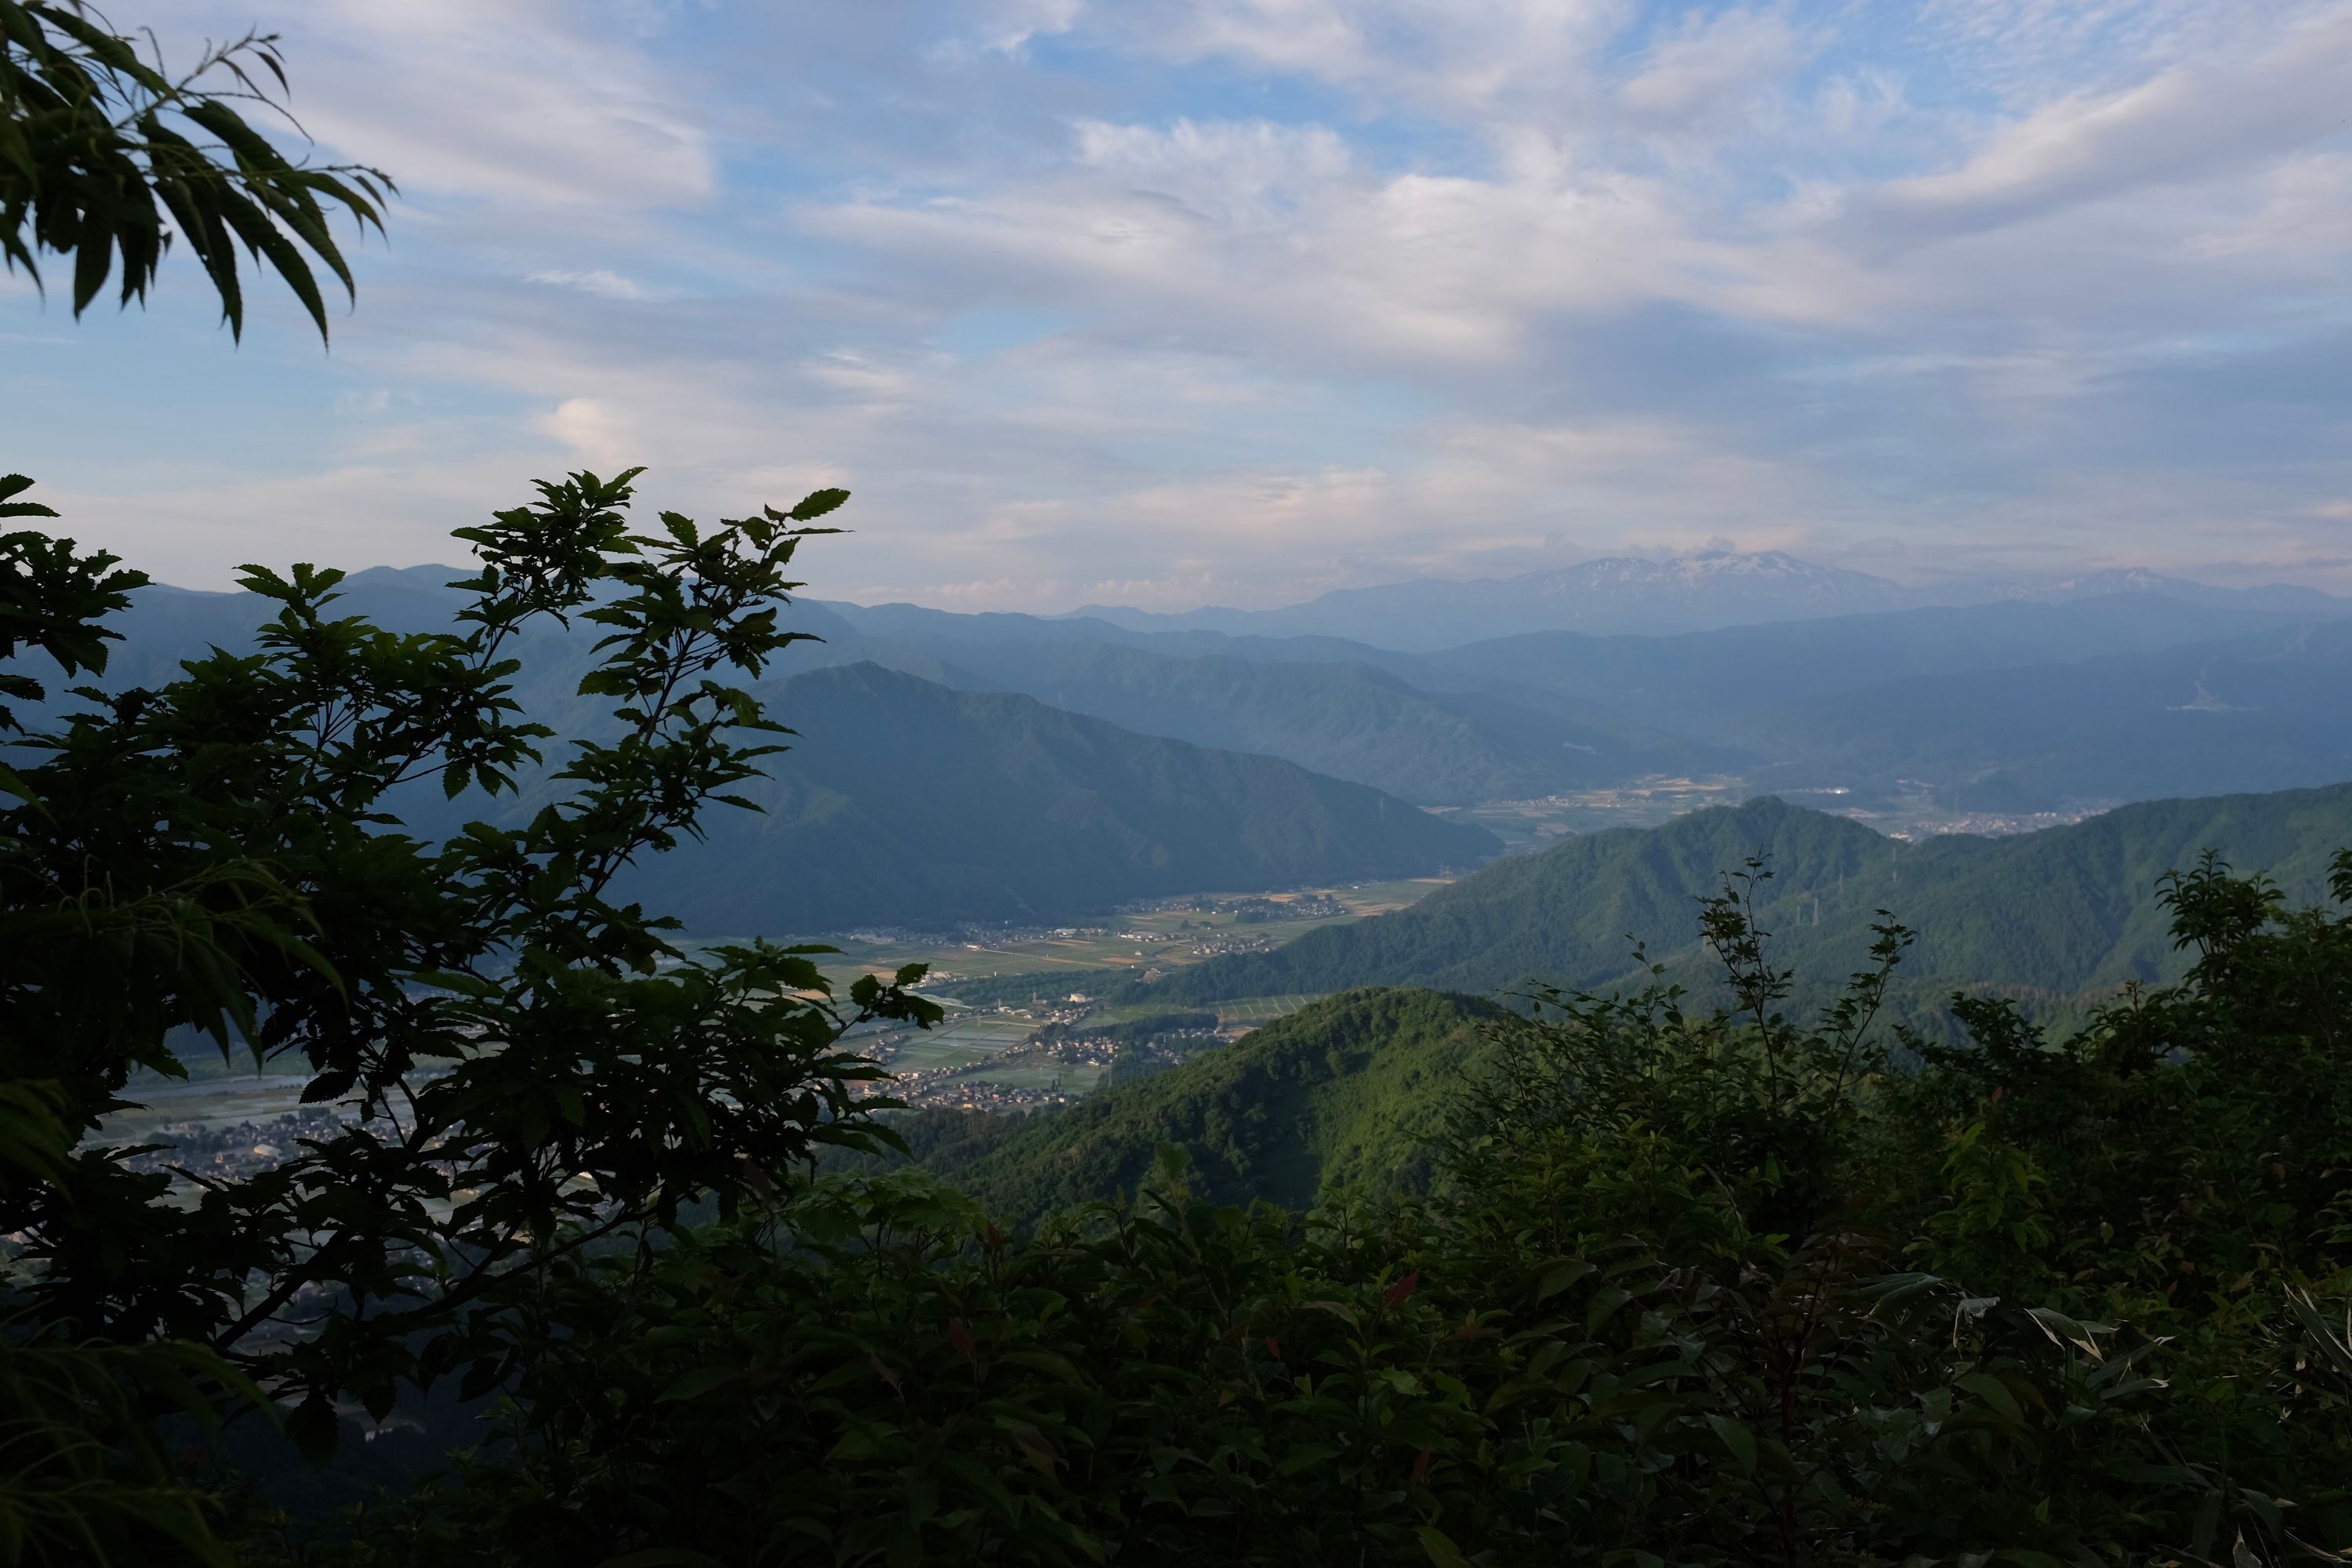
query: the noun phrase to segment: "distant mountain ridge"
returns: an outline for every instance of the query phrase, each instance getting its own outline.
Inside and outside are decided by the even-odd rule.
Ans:
[[[2276,583],[2233,590],[2136,567],[2105,569],[2068,576],[2001,584],[1986,596],[1994,599],[2020,599],[2058,604],[2095,596],[2147,595],[2200,605],[2253,608],[2291,615],[2337,616],[2352,613],[2352,601],[2305,586]]]
[[[1057,708],[1099,717],[1135,731],[1284,758],[1318,772],[1365,784],[1421,805],[1455,805],[1601,786],[1643,774],[1722,771],[1731,753],[1659,732],[1637,721],[1560,701],[1535,708],[1480,690],[1432,694],[1371,660],[1330,658],[1287,662],[1214,653],[1190,655],[1096,640],[986,641],[932,637],[913,626],[898,640],[954,668],[948,684],[1021,691]]]
[[[2047,579],[1974,581],[1916,588],[1862,572],[1814,563],[1778,550],[1750,552],[1713,550],[1673,557],[1616,556],[1520,575],[1461,581],[1430,578],[1334,591],[1297,605],[1256,612],[1215,606],[1172,614],[1090,604],[1071,615],[1138,631],[1206,630],[1235,635],[1334,637],[1416,652],[1540,631],[1664,634],[1932,605],[1956,605],[2011,599],[2058,601],[2104,595],[2149,592],[2203,605],[2259,606],[2281,613],[2352,615],[2352,602],[2313,589],[2283,584],[2231,590],[2130,567]]]
[[[1831,777],[1852,784],[1905,778],[2042,809],[2064,800],[2200,796],[2318,785],[2352,777],[2352,620],[2295,626],[2222,639],[2064,662],[1899,678],[1755,711],[1717,733],[1775,762],[1747,775],[1768,786],[1787,787]]]
[[[1827,616],[1895,607],[1916,601],[1903,585],[1866,574],[1811,563],[1784,552],[1710,551],[1674,558],[1610,557],[1517,576],[1461,581],[1425,579],[1333,591],[1304,604],[1262,612],[1212,608],[1171,616],[1090,605],[1073,614],[1139,629],[1207,629],[1235,633],[1344,637],[1397,648],[1429,649],[1533,631],[1676,632],[1756,621]]]
[[[798,645],[793,670],[867,662],[967,692],[1013,692],[1139,733],[1280,759],[1425,805],[1465,805],[1616,787],[1659,776],[1738,777],[1754,792],[1842,790],[1843,803],[1877,808],[2034,812],[2109,801],[2305,786],[2352,776],[2352,622],[2347,603],[2303,590],[2206,591],[2147,572],[2084,574],[1977,605],[1880,610],[1661,635],[1539,631],[1416,653],[1328,636],[1264,637],[1195,629],[1138,631],[1106,621],[797,601],[789,624],[823,639]],[[159,685],[207,644],[247,647],[262,607],[253,595],[152,588],[137,593],[108,686]],[[399,630],[444,626],[460,598],[444,585],[457,567],[355,572],[341,605]],[[1791,560],[1716,555],[1681,573],[1691,582],[1780,579]],[[1587,575],[1656,585],[1661,563],[1597,563]],[[545,628],[531,644],[558,661],[583,657]]]

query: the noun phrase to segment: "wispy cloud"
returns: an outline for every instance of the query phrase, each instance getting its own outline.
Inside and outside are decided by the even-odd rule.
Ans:
[[[646,289],[631,279],[604,268],[580,269],[540,268],[525,274],[528,281],[576,289],[609,300],[641,300],[649,297]]]
[[[2352,393],[2339,369],[2352,344],[2352,143],[2339,102],[2352,70],[2352,0],[1891,0],[1887,5],[1530,0],[922,0],[882,7],[730,8],[630,0],[265,4],[252,17],[204,0],[175,26],[279,26],[320,154],[383,163],[404,182],[391,247],[364,252],[359,306],[323,362],[296,331],[251,333],[233,361],[184,280],[148,322],[61,324],[1,289],[27,340],[0,416],[43,454],[91,536],[194,582],[268,553],[435,559],[446,532],[562,464],[648,464],[663,503],[728,512],[832,482],[854,488],[853,534],[808,559],[824,592],[1047,609],[1100,598],[1265,603],[1405,571],[1492,572],[1727,537],[1913,575],[2031,559],[2276,573],[2352,588]],[[242,432],[227,447],[155,418],[154,451],[129,468],[44,431],[167,384]]]

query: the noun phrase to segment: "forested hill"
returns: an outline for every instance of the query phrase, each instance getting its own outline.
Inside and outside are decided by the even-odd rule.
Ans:
[[[1429,1120],[1484,1047],[1480,1025],[1498,1011],[1490,1002],[1420,989],[1362,990],[1328,998],[1143,1082],[1108,1089],[1051,1116],[1011,1119],[956,1111],[927,1112],[902,1124],[911,1149],[927,1167],[983,1200],[993,1213],[1023,1224],[1088,1201],[1135,1192],[1164,1142],[1185,1149],[1192,1190],[1213,1202],[1244,1204],[1260,1198],[1301,1207],[1328,1185],[1349,1184],[1377,1191],[1424,1182]]]
[[[2001,840],[1951,836],[1914,844],[1885,838],[1857,823],[1769,799],[1693,814],[1654,829],[1605,831],[1492,866],[1402,911],[1311,933],[1275,952],[1209,960],[1137,993],[1166,1005],[1381,984],[1423,984],[1486,994],[1537,978],[1577,988],[1617,985],[1635,973],[1627,953],[1637,940],[1680,977],[1702,981],[1712,969],[1697,956],[1697,899],[1717,889],[1722,871],[1767,856],[1774,877],[1763,890],[1762,917],[1782,959],[1811,976],[1841,977],[1861,961],[1876,910],[1888,909],[1920,935],[1903,969],[1906,991],[1931,995],[1966,987],[2056,998],[2181,970],[2155,897],[2158,878],[2212,847],[2242,869],[2266,869],[2301,903],[2322,900],[2328,857],[2352,843],[2352,784],[2318,789],[2138,804],[2067,826]]]
[[[837,931],[856,924],[1062,920],[1137,899],[1214,889],[1241,890],[1419,875],[1478,865],[1500,847],[1486,830],[1444,820],[1368,787],[1318,775],[1289,763],[1140,735],[1015,694],[959,691],[867,663],[812,672],[761,689],[796,732],[789,752],[765,760],[769,776],[741,788],[764,812],[718,810],[706,816],[709,842],[685,845],[635,872],[631,895],[677,911],[694,931],[711,933]]]

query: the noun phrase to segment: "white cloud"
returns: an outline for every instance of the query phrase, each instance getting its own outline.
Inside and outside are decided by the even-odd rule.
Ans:
[[[539,268],[525,274],[528,281],[571,289],[613,300],[641,300],[649,297],[647,291],[633,279],[610,270],[602,268],[585,269]]]
[[[1166,128],[1087,121],[1076,124],[1076,162],[1142,195],[1170,197],[1192,212],[1224,221],[1279,220],[1352,173],[1352,158],[1344,140],[1325,126],[1288,127],[1265,122],[1199,122],[1180,119]]]
[[[331,150],[391,165],[408,189],[327,367],[280,371],[265,325],[223,372],[208,314],[156,311],[153,341],[197,344],[206,396],[313,437],[268,486],[191,443],[131,473],[92,468],[77,498],[115,546],[196,581],[203,558],[446,556],[442,535],[561,466],[653,464],[647,495],[710,516],[845,483],[854,530],[808,558],[824,593],[1050,609],[1093,598],[1267,603],[1405,571],[1502,571],[1723,535],[1903,574],[2030,554],[2193,564],[2216,521],[2257,562],[2342,558],[2352,403],[2335,370],[2352,340],[2340,282],[2352,254],[2352,156],[2336,100],[2352,73],[2352,0],[1953,0],[1636,6],[1628,0],[1028,0],[763,11],[542,0],[294,8],[278,5],[301,106]],[[58,383],[107,391],[115,370],[45,354],[0,416],[37,433]]]
[[[1759,100],[1776,93],[1821,46],[1822,39],[1807,37],[1778,13],[1733,9],[1707,16],[1696,14],[1651,46],[1640,71],[1619,88],[1621,101],[1643,121],[1672,127],[1700,121],[1714,123],[1756,115]]]
[[[579,461],[592,468],[607,471],[635,465],[647,444],[625,409],[605,399],[581,396],[565,399],[535,421],[539,431],[561,443]]]
[[[716,165],[693,93],[652,63],[642,40],[605,26],[591,8],[550,0],[253,0],[173,17],[173,26],[192,30],[210,20],[215,34],[255,26],[280,33],[294,79],[293,110],[332,156],[382,165],[415,200],[453,197],[613,210],[698,205],[717,189]]]
[[[2331,268],[2352,250],[2352,153],[2314,153],[2292,157],[2271,169],[2251,190],[2255,204],[2248,213],[2218,215],[2213,226],[2192,239],[2191,248],[2204,257],[2264,259],[2275,264],[2308,258]]]
[[[1176,59],[1218,58],[1318,79],[1369,93],[1402,96],[1420,105],[1454,110],[1516,104],[1547,119],[1588,95],[1593,56],[1633,15],[1629,0],[1139,0],[1117,5],[1098,5],[1095,14],[1103,26],[1160,55]]]
[[[2352,79],[2352,6],[2305,11],[2287,27],[2256,27],[2229,54],[2171,66],[2147,79],[2116,89],[2074,92],[1998,128],[1955,170],[1892,181],[1857,205],[1894,243],[1929,239],[2039,218],[2067,207],[2237,175],[2248,167],[2298,152],[2343,130],[2344,83]]]
[[[1068,31],[1085,7],[1085,0],[1000,0],[989,23],[985,41],[988,47],[1006,53],[1016,51],[1039,36],[1052,36]]]

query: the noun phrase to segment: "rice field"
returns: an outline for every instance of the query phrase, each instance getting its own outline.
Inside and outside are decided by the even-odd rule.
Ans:
[[[1256,1027],[1300,1010],[1318,999],[1321,994],[1286,994],[1278,995],[1234,999],[1213,1004],[1221,1026]]]
[[[1057,1085],[1075,1097],[1092,1092],[1106,1069],[1101,1066],[1059,1063],[1024,1063],[992,1069],[972,1075],[978,1080],[1008,1088],[1046,1089]]]
[[[962,1067],[986,1059],[1024,1041],[1037,1027],[1034,1020],[1017,1015],[978,1014],[960,1016],[951,1013],[944,1023],[929,1030],[895,1029],[871,1037],[877,1045],[887,1044],[889,1067],[896,1072],[925,1071]],[[862,1049],[874,1049],[862,1038],[853,1042]]]
[[[1237,938],[1269,938],[1284,942],[1326,925],[1339,924],[1410,906],[1451,879],[1424,877],[1269,894],[1209,893],[1201,897],[1211,903],[1262,898],[1279,903],[1326,896],[1344,906],[1346,914],[1244,922],[1233,913],[1179,909],[1094,918],[1088,924],[1101,928],[1066,935],[1035,935],[1019,941],[878,942],[843,937],[830,939],[842,952],[821,964],[838,990],[862,973],[888,972],[911,963],[926,963],[935,974],[961,977],[1036,975],[1042,1000],[1055,1000],[1074,991],[1092,991],[1143,966],[1169,967],[1202,961],[1195,947]]]

